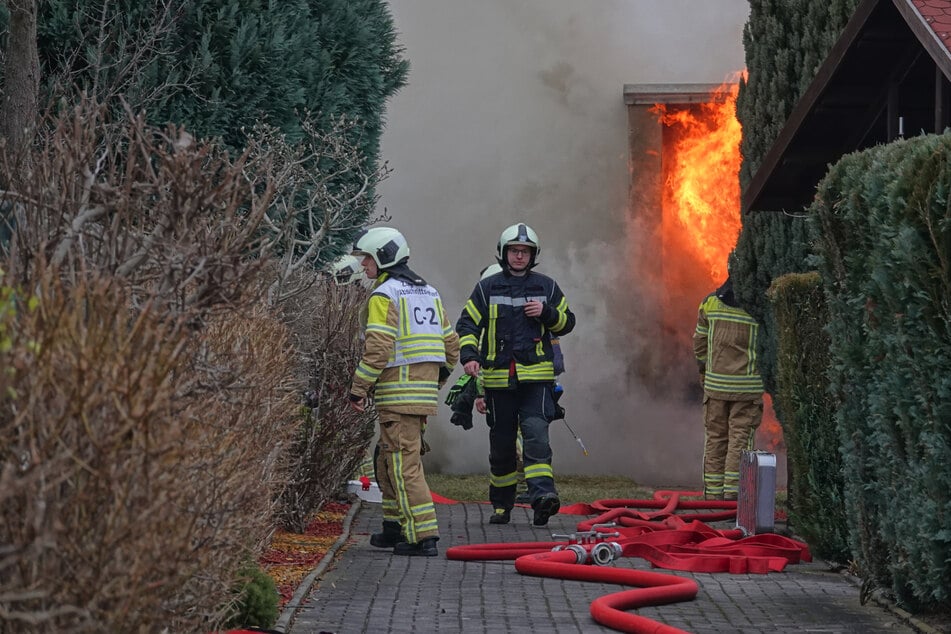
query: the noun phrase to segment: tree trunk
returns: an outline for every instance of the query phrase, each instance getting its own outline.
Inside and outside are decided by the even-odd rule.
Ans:
[[[39,83],[39,65],[37,45],[37,0],[7,0],[10,15],[8,47],[6,54],[6,63],[2,104],[0,104],[0,134],[17,153],[24,150],[31,140],[37,114]]]

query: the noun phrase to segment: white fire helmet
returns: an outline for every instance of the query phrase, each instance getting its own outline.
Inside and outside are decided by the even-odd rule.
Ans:
[[[522,223],[518,223],[507,228],[501,233],[497,248],[497,256],[500,262],[504,262],[505,255],[504,253],[505,247],[512,245],[524,245],[534,248],[534,253],[532,259],[533,265],[540,253],[540,248],[537,236],[534,230],[526,224]]]
[[[359,259],[353,255],[344,255],[332,263],[328,269],[338,287],[351,284],[364,278],[364,272]]]
[[[373,258],[380,270],[384,270],[406,261],[410,255],[410,249],[404,236],[396,229],[389,227],[374,227],[365,230],[356,236],[352,253],[356,256],[367,255]]]
[[[480,281],[485,279],[495,274],[502,272],[502,268],[500,264],[495,263],[486,267],[482,272],[480,277]]]

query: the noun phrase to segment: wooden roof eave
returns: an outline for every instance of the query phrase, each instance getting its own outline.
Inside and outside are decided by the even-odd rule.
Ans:
[[[936,32],[925,22],[923,17],[910,0],[893,0],[893,3],[911,29],[945,77],[951,80],[951,53],[945,43],[940,40]]]
[[[827,87],[847,52],[861,33],[863,27],[880,0],[865,0],[857,8],[855,12],[817,72],[815,77],[800,98],[770,149],[766,154],[741,198],[741,207],[744,214],[750,211],[762,193],[765,186],[781,163],[786,152],[796,133]],[[781,211],[779,208],[771,211]]]

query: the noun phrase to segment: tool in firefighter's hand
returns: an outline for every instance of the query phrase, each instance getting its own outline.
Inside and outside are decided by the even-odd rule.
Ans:
[[[589,455],[587,450],[583,442],[580,437],[576,435],[568,423],[565,416],[565,408],[560,405],[559,401],[564,392],[563,385],[556,383],[553,389],[553,398],[555,406],[555,415],[552,420],[563,420],[569,431],[582,449],[585,456]]]
[[[566,419],[562,419],[565,423],[565,424],[569,431],[578,443],[582,449],[584,455],[587,456],[589,455],[588,451],[585,446],[581,438],[575,434],[571,427],[568,424]]]

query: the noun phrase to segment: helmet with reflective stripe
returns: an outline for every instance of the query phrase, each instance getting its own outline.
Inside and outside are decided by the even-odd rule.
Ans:
[[[367,255],[373,258],[379,269],[383,270],[408,261],[410,254],[410,249],[404,236],[396,229],[389,227],[375,227],[365,230],[357,235],[353,248],[353,255]]]
[[[536,260],[540,252],[540,248],[535,230],[523,223],[518,223],[507,228],[501,233],[497,248],[497,256],[500,262],[504,262],[505,255],[504,251],[507,246],[516,245],[524,245],[533,248],[534,252],[532,258],[532,263]]]
[[[333,276],[335,283],[339,286],[343,286],[348,285],[357,281],[364,277],[364,272],[359,259],[353,255],[346,255],[339,258],[331,264],[328,268],[329,273]]]
[[[482,271],[480,277],[480,281],[485,279],[495,274],[502,272],[502,266],[496,263],[488,266]]]

